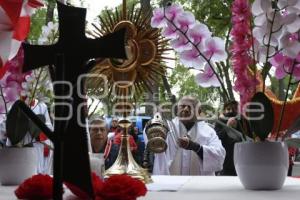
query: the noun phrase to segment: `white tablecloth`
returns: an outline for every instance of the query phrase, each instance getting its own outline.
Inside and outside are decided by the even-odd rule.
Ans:
[[[197,176],[193,176],[189,177],[183,176],[153,176],[154,183],[147,186],[149,190],[146,196],[138,199],[139,200],[295,200],[300,198],[300,179],[292,178],[288,177],[282,189],[273,191],[257,191],[245,190],[237,177],[229,177]],[[16,187],[10,186],[11,187],[0,186],[0,200],[15,200],[14,191]],[[68,200],[73,200],[77,199],[66,190],[65,199]]]

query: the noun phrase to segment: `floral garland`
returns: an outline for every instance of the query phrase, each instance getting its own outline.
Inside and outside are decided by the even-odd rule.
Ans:
[[[250,73],[249,67],[254,64],[252,57],[251,59],[250,50],[254,41],[251,32],[251,27],[250,23],[251,17],[250,5],[248,0],[235,0],[232,5],[232,22],[233,26],[232,28],[231,35],[233,39],[233,44],[231,49],[232,57],[231,56],[233,70],[236,76],[234,84],[234,90],[239,93],[240,97],[240,104],[241,108],[248,102],[255,92],[258,81],[256,79],[255,75]]]
[[[141,196],[145,196],[147,191],[145,184],[141,181],[133,178],[127,175],[116,175],[109,178],[103,182],[95,173],[92,173],[92,181],[95,197],[96,200],[134,200]],[[39,174],[25,180],[15,191],[15,195],[20,199],[36,200],[49,199],[53,198],[53,192],[52,188],[53,182],[53,178],[48,175]],[[81,199],[88,199],[85,193],[84,193],[78,188],[70,184],[66,183],[66,185],[71,191],[75,195]]]

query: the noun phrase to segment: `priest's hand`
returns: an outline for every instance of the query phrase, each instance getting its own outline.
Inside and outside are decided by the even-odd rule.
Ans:
[[[184,136],[177,139],[178,146],[184,149],[189,150],[193,150],[195,151],[199,149],[200,145],[197,143],[192,141],[189,136]]]
[[[177,139],[177,142],[179,147],[187,150],[191,150],[195,152],[202,160],[203,158],[203,149],[201,145],[196,142],[192,141],[189,136],[183,136],[185,137],[181,137]]]

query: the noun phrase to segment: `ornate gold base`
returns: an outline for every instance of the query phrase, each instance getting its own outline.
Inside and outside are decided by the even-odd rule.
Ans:
[[[139,166],[134,159],[131,152],[129,142],[129,137],[127,133],[127,128],[129,128],[125,126],[124,128],[126,129],[125,133],[121,135],[121,143],[119,153],[117,158],[113,165],[107,170],[104,173],[104,177],[105,179],[111,177],[109,176],[117,175],[126,174],[132,177],[140,180],[144,182],[145,184],[153,182],[147,170]]]

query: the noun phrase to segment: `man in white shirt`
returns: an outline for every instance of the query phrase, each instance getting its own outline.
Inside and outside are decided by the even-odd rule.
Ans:
[[[178,103],[177,117],[170,121],[167,122],[170,130],[167,136],[166,141],[168,146],[165,152],[156,154],[155,155],[153,170],[153,174],[158,175],[214,175],[216,171],[220,171],[222,168],[225,156],[225,151],[215,131],[206,122],[196,120],[201,111],[199,102],[196,98],[189,96],[184,96]]]

